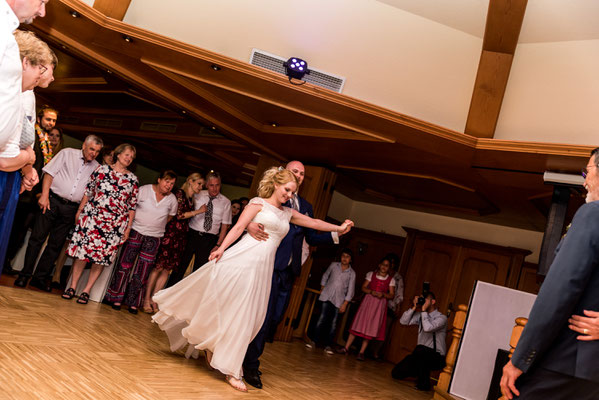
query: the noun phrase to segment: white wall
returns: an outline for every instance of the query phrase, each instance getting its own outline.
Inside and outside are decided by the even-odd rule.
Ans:
[[[465,124],[482,45],[481,39],[471,35],[374,0],[305,0],[301,2],[273,0],[242,1],[238,0],[133,0],[123,21],[248,63],[252,47],[284,57],[298,56],[306,59],[312,67],[347,78],[344,94],[462,132]]]
[[[599,40],[586,40],[565,42],[520,44],[517,48],[494,138],[499,139],[565,143],[598,146],[599,142],[597,131],[599,124],[599,59]]]
[[[347,218],[352,219],[359,228],[406,237],[406,232],[401,228],[404,226],[429,232],[492,244],[530,250],[532,254],[526,257],[526,261],[537,263],[541,245],[543,233],[455,218],[378,205],[354,201],[338,192],[334,192],[328,214],[332,218],[341,221]]]

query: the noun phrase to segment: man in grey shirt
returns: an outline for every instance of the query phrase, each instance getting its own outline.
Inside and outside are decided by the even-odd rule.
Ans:
[[[75,223],[75,217],[80,202],[84,194],[90,174],[100,165],[95,159],[103,146],[103,141],[95,135],[89,135],[85,140],[81,149],[66,148],[62,150],[43,168],[44,176],[42,186],[42,194],[38,201],[40,211],[36,217],[26,251],[24,265],[14,285],[18,287],[27,287],[28,279],[34,276],[29,285],[48,292],[52,291],[51,282],[51,274],[56,260],[70,230]],[[36,261],[47,236],[48,241],[45,249],[36,266]]]
[[[422,311],[416,311],[419,307],[418,302],[419,296],[416,296],[413,301],[413,306],[405,312],[400,319],[401,325],[418,325],[419,329],[417,346],[413,352],[407,356],[394,367],[392,371],[393,378],[398,379],[404,379],[408,377],[417,377],[416,389],[426,391],[431,390],[430,377],[430,372],[441,369],[445,366],[446,343],[446,335],[447,317],[438,311],[436,305],[436,298],[433,292],[428,292],[422,307]]]

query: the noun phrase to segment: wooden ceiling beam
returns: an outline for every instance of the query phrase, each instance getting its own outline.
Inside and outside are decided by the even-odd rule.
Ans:
[[[163,119],[173,119],[182,120],[186,118],[174,112],[140,111],[142,110],[113,109],[89,107],[81,107],[76,106],[68,108],[68,112],[73,113],[89,114],[108,115],[131,117],[133,117]]]
[[[466,186],[438,176],[397,171],[389,170],[375,169],[363,167],[346,165],[337,165],[337,168],[351,170],[379,173],[386,174],[409,177],[420,179],[424,179],[436,181],[441,183],[461,189],[470,192],[475,192],[476,189]]]
[[[219,147],[244,147],[243,145],[228,139],[222,139],[197,136],[182,135],[145,131],[139,131],[92,126],[77,124],[71,124],[59,123],[60,127],[66,130],[80,132],[85,132],[113,136],[120,136],[124,138],[128,137],[146,139],[174,143],[186,143],[198,145],[207,145]]]
[[[489,6],[481,56],[464,133],[480,138],[493,138],[507,85],[510,71],[528,0],[494,0],[489,2]]]
[[[94,0],[93,8],[99,11],[108,17],[121,21],[122,21],[127,11],[130,4],[131,0]]]

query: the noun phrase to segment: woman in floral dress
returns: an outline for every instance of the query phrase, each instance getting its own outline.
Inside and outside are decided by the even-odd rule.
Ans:
[[[179,266],[180,260],[187,241],[188,225],[191,218],[205,211],[205,205],[194,211],[194,205],[193,196],[201,191],[204,181],[200,173],[194,173],[189,175],[186,181],[181,188],[174,192],[178,203],[177,215],[167,224],[164,236],[159,247],[155,265],[149,276],[143,306],[143,312],[150,313],[158,311],[157,305],[151,301],[151,297],[157,292],[163,288],[167,281],[171,271],[176,271]]]
[[[114,151],[114,165],[101,165],[90,176],[86,191],[78,210],[76,217],[77,223],[69,246],[66,253],[75,259],[73,267],[71,286],[61,296],[66,299],[70,299],[74,297],[77,285],[87,262],[93,262],[88,281],[77,302],[81,304],[87,304],[91,289],[105,266],[110,266],[117,252],[118,247],[127,240],[130,232],[137,202],[138,190],[138,179],[132,172],[127,169],[135,157],[136,152],[135,147],[129,144],[121,144]]]

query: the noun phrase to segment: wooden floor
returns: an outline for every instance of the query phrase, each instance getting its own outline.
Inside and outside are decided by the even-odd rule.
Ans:
[[[85,306],[61,299],[57,292],[51,294],[29,289],[19,289],[9,286],[14,278],[2,277],[0,289],[0,399],[36,400],[73,399],[113,400],[212,399],[242,398],[253,399],[431,399],[432,393],[414,391],[412,382],[397,382],[390,378],[391,364],[372,361],[358,362],[354,356],[326,355],[320,350],[307,350],[301,342],[267,344],[262,363],[264,389],[260,390],[251,387],[249,393],[240,393],[229,387],[220,373],[206,369],[203,358],[196,360],[186,360],[181,353],[170,353],[166,337],[151,321],[148,314],[132,315],[125,310],[115,311],[106,305],[91,302]]]

